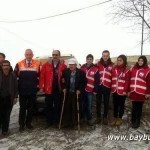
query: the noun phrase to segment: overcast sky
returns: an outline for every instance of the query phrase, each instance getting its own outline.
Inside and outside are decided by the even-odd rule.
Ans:
[[[140,32],[139,34],[132,33],[130,29],[125,27],[127,26],[122,24],[114,25],[113,23],[109,22],[108,13],[112,2],[109,3],[105,4],[94,7],[81,11],[57,17],[39,21],[18,23],[4,23],[0,22],[0,52],[4,52],[9,60],[11,61],[13,66],[20,60],[24,58],[24,53],[25,49],[30,48],[34,51],[34,56],[41,56],[50,55],[53,49],[60,49],[62,53],[66,54],[70,53],[74,55],[78,59],[80,63],[84,63],[87,54],[92,53],[96,59],[100,58],[102,50],[106,49],[110,50],[112,56],[118,56],[119,54],[132,55],[136,55],[140,54],[140,47],[139,42],[141,38]],[[0,21],[23,20],[33,19],[50,16],[80,8],[102,2],[106,0],[11,0],[0,0]],[[144,45],[144,54],[149,54],[149,50],[150,44],[146,44],[148,45]]]

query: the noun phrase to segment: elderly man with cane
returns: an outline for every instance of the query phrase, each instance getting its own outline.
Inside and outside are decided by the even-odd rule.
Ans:
[[[62,124],[63,122],[64,127],[74,127],[77,123],[77,119],[78,121],[78,130],[80,129],[80,125],[79,123],[80,119],[79,108],[79,104],[81,96],[85,87],[86,80],[85,73],[79,69],[77,67],[76,60],[72,58],[72,59],[69,60],[69,68],[63,71],[62,76],[62,88],[64,95],[65,93],[64,100],[64,105],[62,105],[62,110],[59,127],[60,129],[61,121],[62,118]]]

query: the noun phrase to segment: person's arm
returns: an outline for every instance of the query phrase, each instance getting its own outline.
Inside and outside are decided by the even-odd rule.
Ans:
[[[129,91],[130,81],[131,75],[131,71],[129,69],[127,73],[126,72],[125,81],[125,89],[126,95]]]
[[[43,65],[41,69],[39,80],[39,89],[42,90],[43,90],[45,85],[44,86],[45,82],[45,76],[44,78],[45,74],[45,65]]]
[[[98,69],[97,72],[95,74],[94,78],[95,82],[94,83],[94,87],[93,92],[96,93],[98,92],[98,88],[100,81],[100,75]]]
[[[18,103],[17,102],[18,94],[18,83],[16,74],[13,72],[13,77],[14,83],[13,81],[14,87],[13,85],[14,91],[13,105],[14,104]]]
[[[150,98],[150,70],[146,78],[146,85],[147,89],[145,98],[147,99]]]
[[[79,88],[78,86],[77,91],[79,91],[78,94],[79,94],[85,90],[85,88],[87,81],[85,71],[84,73],[81,69],[80,71],[79,82]]]
[[[61,85],[62,91],[66,93],[67,91],[67,83],[66,82],[67,70],[65,69],[62,73],[61,81]]]
[[[17,63],[14,69],[14,72],[17,77],[18,77],[19,73],[19,68],[18,63]]]

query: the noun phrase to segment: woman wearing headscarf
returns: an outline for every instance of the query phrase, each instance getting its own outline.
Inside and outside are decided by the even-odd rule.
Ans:
[[[128,68],[127,67],[127,57],[124,55],[119,55],[117,59],[117,65],[113,68],[112,73],[112,80],[111,91],[113,94],[113,99],[114,115],[114,119],[112,123],[110,124],[114,126],[114,125],[118,126],[122,124],[122,121],[123,123],[122,117],[124,113],[124,107],[126,98],[129,90],[130,76],[130,72]]]
[[[132,119],[131,117],[132,128],[138,128],[140,125],[140,121],[142,113],[142,108],[145,100],[149,98],[150,96],[150,68],[148,66],[147,62],[147,58],[144,56],[140,56],[137,62],[131,70],[130,90],[130,92],[129,96],[132,102]]]

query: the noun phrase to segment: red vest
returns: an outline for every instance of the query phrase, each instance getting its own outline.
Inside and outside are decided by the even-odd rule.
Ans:
[[[42,67],[40,75],[40,80],[39,85],[40,89],[43,89],[46,94],[51,94],[52,92],[53,76],[53,67],[52,63],[46,62],[48,63],[45,63]],[[66,68],[66,65],[64,63],[60,63],[58,67],[58,81],[60,86],[60,80],[62,75],[62,71]]]
[[[130,92],[135,92],[139,94],[145,95],[146,93],[147,88],[146,85],[146,78],[148,74],[150,71],[150,69],[148,68],[145,69],[143,68],[140,69],[132,67],[134,68],[131,69],[131,73],[130,88]]]
[[[123,92],[127,92],[125,90],[126,74],[128,73],[129,69],[126,68],[123,73],[122,71],[119,75],[118,73],[118,69],[116,68],[115,67],[112,71],[112,82],[111,89],[112,93],[113,93],[117,92],[119,95],[123,95]]]
[[[112,70],[113,66],[111,65],[110,65],[105,68],[102,64],[98,64],[98,68],[100,76],[100,85],[103,85],[109,88],[111,88],[111,82],[112,74]]]
[[[85,89],[87,92],[93,92],[94,87],[95,83],[95,78],[94,77],[97,71],[98,71],[97,67],[93,66],[88,70],[86,66],[87,65],[85,65],[81,67],[81,70],[85,72],[86,74],[87,83]]]

